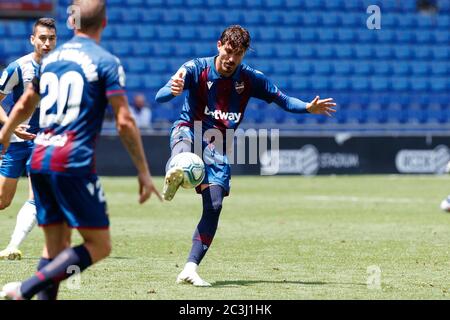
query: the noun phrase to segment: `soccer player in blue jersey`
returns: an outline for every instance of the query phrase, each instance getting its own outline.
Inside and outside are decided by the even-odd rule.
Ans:
[[[33,52],[11,63],[3,72],[0,81],[0,104],[8,94],[12,94],[14,103],[18,101],[24,90],[33,79],[39,68],[42,58],[56,47],[56,26],[53,18],[41,18],[35,22],[30,40],[34,48]],[[0,210],[7,208],[10,204],[15,194],[19,178],[25,170],[29,173],[29,162],[33,145],[33,140],[39,128],[39,112],[37,111],[16,128],[11,138],[11,146],[3,156],[0,168]],[[0,252],[0,259],[21,259],[22,253],[19,247],[36,223],[36,208],[29,178],[29,197],[18,213],[15,228],[8,246]],[[8,116],[4,109],[0,106],[0,123],[6,123]]]
[[[223,134],[222,139],[211,140],[204,135],[202,137],[202,148],[206,171],[206,176],[196,191],[202,195],[203,207],[202,216],[193,236],[192,246],[186,265],[177,278],[177,283],[190,283],[196,286],[211,286],[208,282],[201,279],[197,272],[197,268],[210,246],[215,235],[224,197],[230,193],[230,168],[227,155],[219,150],[225,150],[226,142],[225,129],[236,129],[242,120],[248,100],[252,97],[264,100],[268,103],[275,103],[288,112],[322,114],[329,116],[335,111],[335,104],[331,98],[321,100],[317,95],[312,102],[306,103],[296,98],[285,95],[261,72],[241,62],[250,44],[250,36],[247,30],[239,26],[229,26],[222,34],[217,44],[218,54],[213,57],[195,59],[185,63],[165,86],[157,92],[156,102],[166,102],[179,95],[185,90],[188,92],[179,119],[172,125],[170,144],[172,157],[182,152],[192,152],[194,141],[194,122],[201,122],[202,131],[206,133],[208,129],[216,129]],[[164,199],[171,201],[183,180],[183,174],[180,167],[167,169],[163,193]]]
[[[31,179],[37,206],[37,219],[45,234],[45,247],[35,275],[25,281],[8,283],[3,288],[1,295],[9,299],[30,299],[37,294],[39,299],[55,299],[60,281],[84,270],[93,264],[107,257],[112,252],[107,208],[101,185],[95,172],[95,142],[100,133],[106,107],[110,102],[115,115],[118,132],[138,171],[139,193],[139,202],[143,203],[154,193],[162,200],[152,181],[139,132],[128,106],[125,90],[125,75],[120,60],[99,46],[102,31],[106,24],[105,0],[75,0],[74,5],[78,6],[80,28],[75,30],[75,36],[43,60],[39,74],[15,106],[10,117],[0,132],[0,141],[7,149],[13,129],[33,112],[40,100],[40,131],[36,137],[31,162]],[[77,229],[83,239],[83,244],[68,248],[66,239],[68,227]],[[72,16],[72,22],[75,26],[77,18]]]

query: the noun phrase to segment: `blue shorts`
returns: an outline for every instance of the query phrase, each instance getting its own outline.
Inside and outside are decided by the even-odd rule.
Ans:
[[[16,179],[22,176],[23,172],[26,170],[27,175],[29,175],[30,169],[30,164],[31,154],[33,149],[34,143],[31,141],[26,141],[24,142],[19,142],[11,143],[8,149],[2,158],[0,168],[0,175],[8,178],[12,178]]]
[[[68,226],[72,228],[107,229],[109,226],[109,221],[104,193],[97,175],[93,174],[84,177],[56,174],[44,174],[32,172],[30,175],[36,203],[37,211],[37,221],[40,226],[47,226],[66,222]]]
[[[201,184],[208,184],[219,185],[223,187],[225,191],[225,195],[228,196],[230,191],[231,177],[231,171],[227,155],[222,152],[217,152],[214,143],[209,143],[204,140],[202,142],[203,160],[205,164],[205,177]],[[179,141],[187,141],[194,144],[194,130],[187,126],[177,126],[172,128],[170,136],[170,144],[171,150]],[[197,193],[202,193],[199,185],[196,189]]]

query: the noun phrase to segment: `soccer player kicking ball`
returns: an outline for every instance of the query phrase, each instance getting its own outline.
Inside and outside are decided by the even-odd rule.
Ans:
[[[4,70],[0,80],[0,104],[7,95],[12,93],[15,104],[38,71],[43,57],[56,47],[56,28],[54,18],[41,18],[35,22],[30,41],[34,48],[33,52],[13,62]],[[9,148],[3,156],[0,168],[0,210],[7,208],[14,198],[19,178],[25,170],[29,176],[29,162],[33,146],[33,140],[39,129],[39,114],[37,110],[32,116],[17,127],[11,137]],[[30,180],[28,177],[29,197],[18,213],[15,228],[8,246],[0,252],[0,259],[22,259],[22,253],[19,247],[36,223],[36,208]],[[4,124],[9,117],[0,106],[0,123]]]
[[[335,111],[335,104],[331,98],[322,100],[317,96],[313,101],[306,103],[296,98],[285,95],[260,72],[243,63],[244,56],[250,45],[250,36],[247,30],[239,26],[229,26],[222,34],[217,44],[218,54],[213,57],[195,59],[185,63],[166,85],[157,92],[156,101],[161,103],[168,101],[181,94],[184,89],[188,91],[179,119],[172,125],[170,146],[172,158],[182,152],[192,152],[194,141],[194,122],[200,121],[203,132],[209,129],[217,129],[223,134],[223,138],[212,140],[202,135],[202,148],[206,174],[202,184],[197,188],[197,192],[202,194],[203,212],[199,223],[194,233],[192,247],[186,265],[177,278],[177,283],[190,283],[196,286],[211,286],[208,282],[201,279],[197,272],[197,268],[210,246],[216,231],[224,197],[228,195],[230,190],[230,167],[226,154],[217,150],[226,150],[225,129],[237,129],[241,121],[248,101],[252,97],[259,98],[269,103],[274,102],[288,112],[321,114],[329,116]],[[166,173],[163,195],[166,200],[172,199],[183,180],[182,170],[178,167],[172,167]]]
[[[110,102],[115,115],[118,132],[138,171],[139,191],[139,203],[143,203],[154,193],[162,200],[152,181],[138,129],[130,112],[124,89],[124,72],[119,60],[114,56],[99,46],[102,31],[106,24],[106,13],[104,0],[77,0],[73,3],[78,7],[80,28],[75,30],[75,36],[43,60],[39,74],[15,106],[10,117],[0,132],[0,142],[7,149],[13,129],[31,114],[40,100],[40,131],[36,138],[31,160],[31,179],[37,206],[37,219],[45,234],[45,247],[35,275],[25,281],[8,283],[3,288],[1,295],[9,299],[30,299],[37,294],[39,299],[56,299],[59,283],[70,276],[83,271],[93,264],[107,257],[112,252],[107,208],[101,185],[95,172],[94,152],[96,138],[100,133],[106,107]],[[83,244],[68,248],[67,240],[68,227],[77,229],[83,239]],[[73,26],[77,19],[72,17]]]

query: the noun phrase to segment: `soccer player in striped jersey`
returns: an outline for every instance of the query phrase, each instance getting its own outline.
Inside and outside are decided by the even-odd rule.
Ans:
[[[34,48],[33,52],[11,63],[3,72],[0,81],[0,104],[8,94],[12,94],[14,103],[17,102],[38,71],[43,57],[56,47],[56,26],[53,18],[41,18],[35,22],[30,40]],[[39,129],[39,108],[32,116],[17,127],[10,140],[11,146],[3,156],[0,168],[0,210],[7,208],[10,204],[15,194],[19,178],[25,170],[29,176],[29,163],[35,135]],[[8,245],[4,250],[0,251],[0,259],[21,259],[22,253],[19,247],[36,223],[36,208],[30,180],[28,177],[29,197],[18,213],[16,225]],[[8,116],[3,107],[0,107],[0,123],[4,124],[7,120]]]
[[[1,295],[9,299],[30,299],[37,294],[39,299],[56,299],[59,282],[72,275],[80,273],[93,264],[107,257],[111,251],[111,242],[106,202],[100,182],[95,172],[95,143],[100,132],[107,104],[111,104],[116,120],[118,132],[138,171],[139,193],[139,203],[145,202],[153,194],[160,196],[152,181],[138,128],[130,112],[125,90],[125,75],[120,60],[98,45],[103,30],[106,25],[106,8],[104,0],[75,0],[77,16],[71,16],[72,25],[78,27],[76,21],[80,24],[72,39],[58,48],[43,60],[39,74],[15,106],[10,117],[0,132],[0,143],[7,147],[13,128],[32,113],[40,100],[40,131],[36,138],[31,160],[31,179],[37,206],[37,220],[45,235],[45,247],[35,275],[22,282],[11,282],[4,286]],[[81,245],[69,247],[66,240],[67,228],[77,229],[84,241]]]
[[[201,139],[203,156],[206,170],[206,175],[201,185],[196,190],[202,195],[203,211],[199,224],[194,232],[191,250],[186,265],[177,278],[177,283],[190,283],[196,286],[211,286],[208,282],[201,279],[197,272],[197,268],[210,246],[215,235],[224,197],[228,195],[230,190],[230,165],[225,151],[227,146],[225,131],[229,129],[236,129],[242,121],[248,101],[252,97],[276,104],[288,112],[321,114],[329,116],[335,111],[335,104],[331,98],[321,100],[317,95],[313,101],[306,103],[296,98],[285,95],[261,72],[241,62],[250,45],[250,36],[247,30],[239,26],[229,26],[222,34],[217,44],[218,54],[212,57],[194,59],[184,64],[163,88],[157,92],[156,101],[161,103],[166,102],[179,95],[185,90],[188,92],[179,119],[172,125],[170,144],[172,157],[182,152],[192,152],[195,139]],[[183,174],[181,168],[175,167],[167,170],[163,194],[164,198],[170,201],[183,181]],[[210,140],[204,133],[201,138],[194,138],[194,126],[197,121],[201,123],[203,133],[210,129],[216,129],[223,134],[221,139]]]

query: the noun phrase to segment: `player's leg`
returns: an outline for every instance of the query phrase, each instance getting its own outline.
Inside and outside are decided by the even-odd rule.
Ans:
[[[11,170],[13,167],[13,163],[10,158],[10,156],[8,153],[4,155],[0,169],[0,210],[3,210],[8,207],[11,203],[13,199],[17,189],[18,181],[18,177],[11,176]],[[15,243],[16,238],[12,237],[10,242],[8,246],[4,250],[0,251],[0,259],[11,259],[9,260],[21,259],[22,255]],[[16,225],[21,222],[22,217],[17,217]]]
[[[201,279],[197,272],[198,266],[204,257],[212,242],[216,232],[220,214],[221,213],[223,200],[225,196],[225,191],[223,187],[219,185],[202,185],[201,187],[202,191],[203,211],[201,218],[194,233],[192,241],[192,245],[188,260],[183,270],[177,277],[177,283],[187,282],[192,284],[195,286],[210,286],[209,283]]]
[[[44,267],[51,263],[56,256],[64,250],[70,247],[71,241],[71,230],[66,223],[62,223],[57,225],[49,226],[43,228],[45,236],[45,244],[42,255],[37,268],[37,271],[41,271]],[[46,288],[37,293],[37,300],[56,300],[59,288],[60,281],[58,281],[48,285]]]
[[[440,207],[441,209],[446,212],[450,212],[450,195],[449,195],[441,202]]]
[[[163,196],[166,201],[172,200],[183,181],[183,171],[181,168],[177,167],[170,168],[170,163],[173,158],[178,154],[185,152],[192,152],[192,142],[193,137],[192,133],[188,127],[178,127],[180,128],[175,128],[171,134],[170,144],[171,146],[171,156],[166,165],[166,173],[164,181]]]
[[[18,182],[18,178],[11,178],[4,176],[0,175],[0,210],[3,210],[10,206],[16,192]]]
[[[67,248],[61,251],[32,277],[20,284],[20,292],[23,299],[31,299],[33,296],[52,285],[56,285],[60,282],[74,275],[82,272],[94,263],[109,255],[110,251],[110,241],[109,230],[79,230],[85,242],[78,246]],[[46,239],[48,238],[50,242],[46,243],[49,254],[55,254],[66,246],[64,231],[59,228],[46,228]],[[51,234],[57,229],[58,235]]]
[[[67,243],[68,233],[63,212],[60,210],[58,202],[53,193],[54,181],[52,181],[50,175],[40,174],[32,174],[31,178],[38,210],[37,215],[37,219],[39,224],[43,229],[46,241],[42,258],[38,266],[38,272],[32,277],[22,283],[18,282],[9,283],[4,286],[2,293],[6,298],[15,299],[29,299],[35,294],[43,290],[44,295],[48,287],[51,292],[51,286],[55,283],[52,279],[48,280],[42,276],[42,270],[46,270],[54,261],[51,261],[62,249]],[[48,291],[46,295],[52,295]]]
[[[6,257],[9,259],[20,259],[22,255],[19,247],[36,224],[36,207],[34,199],[32,187],[30,178],[28,176],[29,192],[29,196],[28,200],[24,203],[17,216],[15,228],[11,237],[10,243],[8,244],[7,248],[0,253],[0,257]]]
[[[10,204],[15,194],[17,187],[18,179],[5,177],[6,176],[0,176],[0,210],[7,208]],[[5,250],[0,251],[0,259],[8,259],[12,260],[21,258],[21,253],[16,246],[13,245],[13,239],[11,239],[10,243]]]

